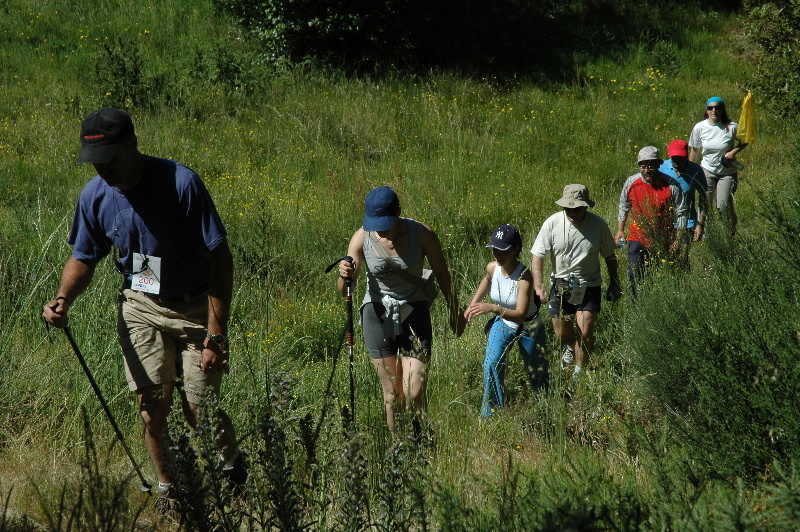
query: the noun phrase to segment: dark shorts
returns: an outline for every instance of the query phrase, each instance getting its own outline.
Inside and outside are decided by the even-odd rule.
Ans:
[[[548,315],[552,318],[556,318],[573,315],[578,311],[601,312],[602,291],[600,286],[591,287],[587,287],[582,303],[578,304],[572,304],[568,302],[571,296],[571,290],[560,280],[556,280],[552,287],[549,295],[548,310]]]
[[[425,363],[429,363],[430,359],[432,338],[432,328],[428,300],[410,303],[413,310],[403,323],[402,332],[394,338],[384,338],[383,319],[386,309],[381,303],[367,303],[361,307],[361,322],[364,340],[371,358],[380,359],[398,355],[409,356],[420,360]]]

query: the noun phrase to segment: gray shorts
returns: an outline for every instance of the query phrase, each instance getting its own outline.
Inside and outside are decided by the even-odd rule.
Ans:
[[[117,329],[125,364],[126,377],[131,390],[135,391],[151,386],[183,379],[183,388],[190,403],[199,404],[207,394],[218,395],[222,377],[221,373],[203,373],[201,369],[201,356],[207,331],[208,301],[207,293],[203,292],[186,302],[157,302],[140,292],[124,289],[119,299]]]
[[[381,303],[367,303],[361,307],[361,322],[364,339],[371,358],[378,359],[401,355],[416,358],[426,364],[430,362],[432,337],[432,330],[429,304],[426,300],[410,303],[413,310],[403,323],[402,332],[394,338],[385,338],[383,330],[383,316],[386,310]]]

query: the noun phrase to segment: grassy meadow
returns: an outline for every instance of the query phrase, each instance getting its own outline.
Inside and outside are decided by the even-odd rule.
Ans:
[[[798,446],[795,378],[798,346],[796,267],[780,260],[793,248],[791,207],[781,218],[767,209],[778,198],[796,201],[790,126],[757,106],[758,140],[739,157],[746,166],[736,195],[739,237],[731,243],[711,228],[711,239],[692,248],[692,273],[677,275],[664,268],[633,305],[628,299],[604,305],[591,367],[569,400],[563,398],[570,381],[558,366],[559,348],[550,336],[552,381],[549,392],[534,397],[526,388],[517,352],[510,355],[507,377],[509,407],[489,423],[479,420],[485,335],[475,324],[459,340],[449,332],[441,299],[434,308],[434,353],[429,377],[430,421],[437,443],[422,451],[385,430],[380,387],[357,329],[355,354],[356,403],[348,406],[347,349],[338,350],[346,310],[325,267],[345,253],[348,240],[361,223],[364,196],[374,186],[389,185],[398,192],[404,214],[432,226],[443,243],[462,305],[469,301],[491,253],[483,247],[492,228],[507,222],[519,227],[527,250],[568,182],[588,185],[598,212],[614,228],[619,194],[625,178],[637,172],[636,153],[645,144],[665,149],[671,139],[687,137],[710,95],[722,96],[736,121],[752,65],[745,62],[736,13],[688,11],[681,45],[645,40],[612,47],[606,55],[575,65],[574,78],[547,84],[440,73],[355,79],[302,66],[288,72],[271,73],[233,23],[217,15],[209,0],[141,4],[96,0],[6,1],[0,8],[0,332],[5,341],[0,376],[0,530],[155,528],[149,498],[125,480],[132,470],[61,331],[44,328],[41,306],[55,295],[62,266],[71,251],[66,241],[77,196],[93,170],[76,164],[80,120],[100,105],[127,106],[134,120],[142,152],[187,163],[204,179],[227,226],[237,269],[230,327],[232,364],[220,402],[233,419],[254,464],[253,484],[243,509],[211,504],[208,511],[221,529],[524,530],[791,530],[798,514],[797,472],[790,460]],[[117,274],[104,260],[91,287],[70,309],[73,333],[146,476],[156,478],[142,445],[140,421],[124,376],[115,333]],[[356,411],[357,433],[342,433],[339,412],[344,405]],[[315,429],[325,411],[315,448],[305,439],[308,421]],[[335,361],[332,406],[326,410],[326,385]],[[200,517],[185,527],[205,530]]]

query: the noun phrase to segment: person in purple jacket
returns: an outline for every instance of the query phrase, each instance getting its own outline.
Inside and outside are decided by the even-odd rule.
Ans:
[[[89,286],[100,260],[113,252],[115,266],[122,277],[118,307],[117,330],[130,389],[136,393],[145,429],[143,439],[159,480],[156,510],[167,515],[176,510],[174,500],[168,496],[171,486],[164,441],[167,419],[177,389],[187,421],[195,426],[200,403],[207,397],[219,395],[223,374],[228,372],[229,357],[227,331],[233,280],[233,261],[226,237],[226,231],[209,194],[199,177],[189,168],[174,161],[141,154],[131,117],[122,110],[107,107],[91,112],[82,124],[78,163],[91,163],[98,174],[81,190],[68,241],[74,249],[63,270],[57,296],[43,307],[43,316],[50,324],[62,328],[68,324],[68,309]],[[222,471],[231,488],[239,488],[246,482],[247,470],[230,419],[222,409],[217,412]]]

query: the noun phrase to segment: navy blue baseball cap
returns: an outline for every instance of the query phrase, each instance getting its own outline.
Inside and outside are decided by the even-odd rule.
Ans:
[[[391,188],[385,186],[371,190],[368,194],[365,200],[365,214],[363,222],[363,227],[365,231],[384,231],[390,229],[394,224],[399,214],[400,208],[399,200],[396,194]]]
[[[81,148],[77,159],[77,163],[87,163],[102,164],[111,161],[116,154],[120,144],[134,135],[134,127],[130,116],[122,110],[110,107],[105,107],[94,111],[87,116],[82,124],[80,136],[81,140]]]
[[[484,247],[489,248],[493,248],[502,251],[506,251],[517,245],[521,246],[521,237],[517,229],[511,225],[503,225],[494,230],[490,242]]]

